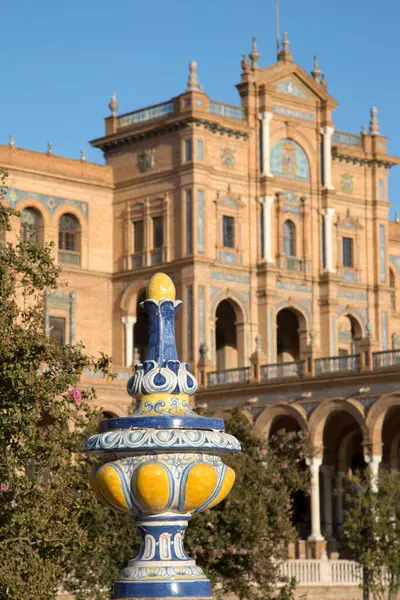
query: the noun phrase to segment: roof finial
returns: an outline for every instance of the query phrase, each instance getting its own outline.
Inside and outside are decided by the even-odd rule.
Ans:
[[[53,147],[52,142],[48,142],[47,147],[47,154],[50,155],[48,156],[53,155]]]
[[[289,45],[290,43],[288,39],[288,35],[285,31],[284,34],[282,44],[282,49],[278,54],[278,60],[286,62],[284,61],[292,62],[292,53],[289,49]]]
[[[373,136],[380,135],[379,127],[379,123],[377,115],[378,113],[376,106],[373,106],[370,113],[371,115],[369,130],[370,134]]]
[[[327,85],[326,78],[325,74],[322,74],[320,79],[320,83],[323,88],[326,89],[327,89]]]
[[[194,60],[192,60],[189,64],[189,76],[188,80],[187,91],[201,91],[202,87],[199,83],[198,78],[197,69],[198,63]]]
[[[80,159],[82,162],[86,162],[87,161],[86,154],[86,153],[85,149],[82,149],[81,152]]]
[[[367,128],[365,124],[363,124],[361,130],[361,135],[365,136],[366,134],[367,136]]]
[[[241,63],[242,73],[248,73],[250,69],[250,64],[246,55],[247,54],[242,54],[242,59]]]
[[[15,148],[15,143],[14,134],[10,134],[9,139],[9,147],[11,148]]]
[[[252,50],[249,56],[251,63],[252,70],[254,70],[259,67],[258,66],[258,62],[261,56],[257,49],[257,42],[256,37],[252,37]]]
[[[113,91],[111,99],[108,105],[109,108],[111,112],[112,116],[116,116],[116,113],[118,109],[119,105],[117,100],[117,96],[115,91],[114,93]]]
[[[322,73],[319,68],[318,60],[318,56],[315,55],[314,58],[314,64],[313,69],[311,72],[311,74],[314,80],[317,81],[318,81],[322,74]]]

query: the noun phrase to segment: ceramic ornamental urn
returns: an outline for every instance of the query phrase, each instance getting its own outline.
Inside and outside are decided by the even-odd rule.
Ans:
[[[197,382],[186,363],[178,361],[175,342],[174,319],[181,302],[176,300],[173,282],[167,275],[160,273],[153,276],[147,288],[147,299],[141,304],[149,316],[149,341],[146,359],[143,364],[136,365],[134,374],[128,382],[128,393],[136,399],[136,408],[131,416],[109,419],[100,423],[100,432],[87,440],[84,451],[100,454],[101,464],[92,471],[90,482],[100,500],[117,511],[132,515],[139,529],[141,540],[140,553],[123,569],[114,585],[113,599],[184,597],[208,598],[212,596],[210,583],[199,566],[185,552],[183,541],[188,522],[192,514],[214,506],[226,497],[233,485],[235,477],[234,471],[223,463],[221,455],[226,452],[240,451],[239,440],[224,432],[224,420],[199,416],[190,409],[190,396],[197,391]]]

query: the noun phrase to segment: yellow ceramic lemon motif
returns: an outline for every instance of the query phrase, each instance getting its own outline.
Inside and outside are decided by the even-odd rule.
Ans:
[[[148,299],[152,299],[158,301],[165,299],[175,300],[176,296],[176,292],[175,287],[170,277],[163,273],[156,273],[150,280],[146,291],[146,295]]]
[[[206,508],[212,508],[224,499],[229,493],[232,488],[235,481],[235,473],[232,468],[228,466],[220,490],[215,498]]]
[[[185,494],[184,511],[191,511],[205,502],[210,496],[216,487],[218,479],[218,475],[216,470],[213,466],[205,464],[196,464],[191,468],[187,478],[185,489]]]
[[[125,498],[119,473],[110,465],[105,464],[97,472],[95,478],[95,484],[97,488],[108,502],[117,509],[127,513],[131,512]]]
[[[136,473],[135,480],[135,491],[140,501],[147,510],[155,513],[159,513],[166,509],[170,495],[169,482],[167,473],[164,467],[158,464],[145,464],[140,467]]]

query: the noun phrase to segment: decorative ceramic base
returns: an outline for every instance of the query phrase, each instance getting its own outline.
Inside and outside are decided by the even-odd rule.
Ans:
[[[113,600],[127,600],[141,598],[159,598],[163,600],[167,598],[185,597],[190,598],[212,598],[211,586],[209,580],[201,582],[182,582],[176,583],[172,582],[164,583],[158,583],[152,582],[150,591],[149,584],[130,582],[129,583],[117,582],[114,585],[114,589]]]
[[[141,546],[138,556],[129,562],[127,567],[123,569],[114,585],[114,598],[139,598],[194,597],[212,597],[210,581],[206,577],[203,572],[186,553],[183,546],[183,539],[190,515],[180,515],[164,514],[164,515],[144,517],[136,519],[141,539]]]

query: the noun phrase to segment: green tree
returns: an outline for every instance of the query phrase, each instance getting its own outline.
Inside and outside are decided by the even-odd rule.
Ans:
[[[7,243],[0,248],[0,541],[0,600],[46,600],[52,598],[63,579],[80,572],[75,561],[86,553],[88,560],[86,567],[89,582],[91,578],[90,561],[98,557],[100,547],[112,555],[111,546],[113,532],[109,533],[107,523],[114,525],[115,516],[106,508],[98,505],[88,487],[88,461],[80,452],[89,427],[96,427],[96,416],[90,407],[93,397],[93,390],[82,391],[78,386],[84,368],[102,370],[105,376],[111,376],[109,359],[102,354],[97,360],[86,355],[82,345],[59,347],[50,340],[45,332],[43,299],[45,290],[55,290],[59,271],[52,259],[52,243],[41,247],[21,241],[13,245]],[[18,214],[4,202],[3,191],[0,206],[0,233],[10,229],[13,221],[17,224]],[[118,570],[109,558],[105,576],[108,582]],[[92,534],[86,527],[90,513],[90,525],[97,519],[103,522]],[[121,542],[115,561],[121,561],[124,546]],[[96,550],[92,546],[91,534],[96,536]],[[99,584],[104,587],[104,578]]]
[[[346,481],[344,521],[343,530],[347,544],[352,556],[362,567],[363,577],[364,596],[368,597],[370,592],[376,600],[395,599],[400,589],[400,473],[390,473],[382,471],[379,476],[378,491],[374,490],[368,470],[365,474],[356,474]]]

